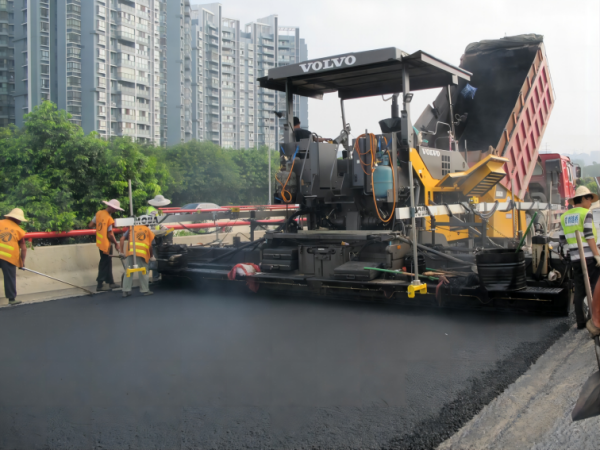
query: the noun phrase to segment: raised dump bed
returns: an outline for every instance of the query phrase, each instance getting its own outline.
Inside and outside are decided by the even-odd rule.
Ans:
[[[509,159],[503,168],[508,175],[500,182],[508,189],[514,191],[517,197],[524,198],[530,180],[534,170],[543,136],[554,105],[554,94],[542,35],[529,34],[493,40],[487,40],[470,44],[462,57],[460,66],[473,74],[470,81],[459,79],[457,86],[451,88],[453,119],[462,118],[455,131],[460,152],[468,151],[468,161],[471,166],[490,153]],[[421,116],[415,126],[420,130],[433,130],[437,121],[451,123],[447,89],[443,90],[434,102]],[[448,139],[447,128],[440,127],[438,134],[433,137],[433,142],[443,143],[443,139]]]

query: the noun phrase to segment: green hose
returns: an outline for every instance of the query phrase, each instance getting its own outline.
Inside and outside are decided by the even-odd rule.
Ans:
[[[535,212],[527,228],[516,249],[515,253],[518,253],[521,249],[523,245],[527,235],[529,233],[530,229],[533,224],[538,213],[539,212]]]

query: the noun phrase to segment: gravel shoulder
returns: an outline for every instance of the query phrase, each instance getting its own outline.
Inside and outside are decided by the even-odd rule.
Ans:
[[[521,377],[475,416],[458,432],[439,446],[438,450],[504,449],[561,450],[567,448],[574,450],[596,450],[600,441],[600,417],[574,423],[571,418],[571,413],[583,385],[590,375],[598,370],[594,354],[593,342],[586,331],[579,331],[572,328],[561,338]]]

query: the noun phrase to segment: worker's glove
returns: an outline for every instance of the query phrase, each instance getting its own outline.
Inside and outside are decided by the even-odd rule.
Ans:
[[[124,259],[126,258],[126,255],[123,253],[119,252],[119,258]]]
[[[155,257],[153,255],[150,259],[150,261],[155,262],[157,261]]]
[[[596,261],[596,267],[600,267],[600,255],[595,255],[594,258]]]

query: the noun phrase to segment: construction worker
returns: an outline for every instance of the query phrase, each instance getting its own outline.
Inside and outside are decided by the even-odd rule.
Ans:
[[[126,240],[130,240],[127,246],[127,254],[125,268],[133,268],[134,264],[133,254],[135,244],[136,265],[140,268],[145,268],[145,274],[138,272],[140,283],[140,291],[146,296],[154,294],[149,289],[149,278],[148,274],[150,261],[155,262],[156,260],[153,252],[152,243],[155,237],[152,231],[146,225],[138,225],[133,227],[135,242],[130,238],[130,229],[122,236],[120,242],[123,249]],[[130,296],[133,282],[133,273],[130,277],[124,276],[122,289],[124,297]]]
[[[5,215],[5,219],[0,221],[0,267],[3,273],[5,295],[8,299],[9,305],[21,304],[21,301],[16,300],[17,293],[16,288],[16,267],[24,268],[27,251],[24,237],[26,233],[19,225],[23,222],[27,222],[22,209],[16,208],[9,213]]]
[[[274,196],[274,200],[275,204],[290,203],[294,203],[296,198],[297,182],[296,174],[287,170],[287,166],[285,160],[281,162],[280,169],[276,175],[276,188]]]
[[[313,134],[309,130],[301,128],[301,123],[299,117],[293,117],[294,133],[294,137],[296,142],[298,142],[302,139],[308,139]],[[330,138],[317,138],[313,141],[318,142],[323,142],[330,141]]]
[[[161,211],[156,208],[163,207],[167,206],[172,203],[162,195],[158,195],[153,199],[149,200],[148,203],[150,205],[147,209],[146,214],[153,217],[158,217],[163,215],[162,211]],[[156,268],[152,268],[152,277],[149,281],[154,282],[159,281],[160,275]],[[157,247],[156,240],[152,240],[152,246],[154,255],[158,254],[157,253]],[[162,227],[161,225],[157,225],[153,230],[159,231]]]
[[[577,329],[582,329],[586,327],[586,322],[583,307],[583,302],[586,292],[576,236],[576,231],[580,231],[592,293],[600,274],[600,253],[597,246],[597,234],[593,219],[593,214],[589,209],[593,202],[598,201],[598,195],[594,194],[585,186],[580,186],[576,191],[575,196],[569,200],[569,204],[574,207],[561,215],[561,222],[562,228],[559,238],[560,243],[568,249],[573,266],[574,288],[574,306],[576,318]]]
[[[98,211],[88,226],[90,228],[96,228],[96,244],[100,252],[100,260],[98,268],[97,287],[97,291],[108,291],[119,287],[114,281],[112,270],[112,248],[111,244],[114,244],[118,252],[122,253],[113,231],[114,220],[112,216],[116,211],[123,211],[118,200],[113,199],[108,202],[102,201],[108,208]],[[105,282],[109,286],[104,286]]]

